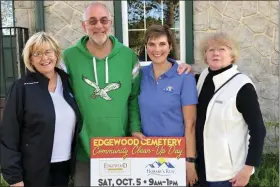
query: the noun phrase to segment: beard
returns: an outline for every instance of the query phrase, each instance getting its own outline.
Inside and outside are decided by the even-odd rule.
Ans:
[[[101,34],[103,35],[97,34],[95,34],[90,37],[92,41],[98,45],[102,45],[107,41],[109,37],[107,33],[105,34]]]

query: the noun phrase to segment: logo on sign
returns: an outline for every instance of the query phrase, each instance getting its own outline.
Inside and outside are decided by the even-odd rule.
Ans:
[[[175,166],[173,165],[164,158],[159,158],[158,160],[146,166],[146,170],[148,175],[152,175],[169,176],[175,174]]]
[[[115,176],[126,175],[130,175],[131,171],[130,167],[131,165],[129,161],[117,160],[106,160],[108,161],[103,160],[99,162],[99,165],[100,175],[105,176]]]

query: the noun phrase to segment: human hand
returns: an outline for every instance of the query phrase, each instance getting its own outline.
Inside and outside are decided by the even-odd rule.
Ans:
[[[180,76],[184,71],[186,75],[187,74],[190,72],[191,72],[192,68],[189,64],[184,63],[180,63],[182,64],[179,64],[177,70],[177,72]]]
[[[9,186],[13,187],[24,187],[24,185],[23,181],[16,183],[12,185]]]
[[[245,165],[241,171],[237,173],[237,175],[228,182],[231,182],[232,184],[232,186],[246,186],[248,184],[251,174],[252,174],[253,166],[251,166]]]
[[[132,136],[140,139],[141,140],[145,138],[145,136],[140,132],[136,132],[132,133]]]
[[[192,186],[196,183],[198,179],[197,174],[195,167],[195,164],[194,163],[186,162],[187,179],[186,182],[187,186]]]

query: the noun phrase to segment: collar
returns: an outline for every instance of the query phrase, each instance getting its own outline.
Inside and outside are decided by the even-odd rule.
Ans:
[[[178,64],[176,63],[173,64],[172,62],[173,65],[172,66],[164,75],[168,77],[173,77],[171,76],[177,75]]]
[[[172,66],[168,71],[161,75],[162,76],[171,77],[175,75],[177,75],[178,64],[175,60],[175,64],[172,60],[171,64],[172,62]],[[154,78],[153,65],[153,63],[152,63],[148,66],[149,72],[149,76],[153,78]],[[168,60],[170,63],[169,59]]]
[[[235,74],[239,72],[237,69],[237,65],[232,65],[232,67],[213,77],[213,81],[215,86],[215,91],[218,88],[229,79]]]
[[[41,73],[37,71],[33,72],[28,71],[27,74],[28,75],[32,76],[42,84],[44,85],[49,83],[49,79]],[[60,69],[56,67],[55,66],[55,71],[60,75],[62,82],[66,82],[64,81],[66,80],[70,77],[69,76],[67,73]]]
[[[231,64],[227,66],[218,70],[211,70],[209,66],[208,70],[210,75],[214,76],[219,74],[231,68],[232,68],[233,65]]]

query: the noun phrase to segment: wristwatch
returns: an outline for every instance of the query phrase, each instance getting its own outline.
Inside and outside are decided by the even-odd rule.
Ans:
[[[187,156],[186,161],[191,163],[195,163],[196,158],[192,157],[188,157]]]

